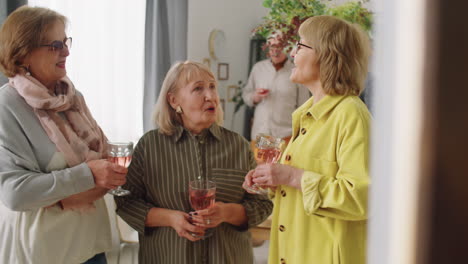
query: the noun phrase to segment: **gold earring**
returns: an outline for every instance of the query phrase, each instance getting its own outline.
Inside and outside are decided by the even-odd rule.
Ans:
[[[176,107],[176,113],[181,114],[183,113],[182,108],[180,106],[180,105]]]
[[[25,75],[30,76],[31,74],[29,68],[31,66],[27,65],[28,66],[19,66],[25,70]]]

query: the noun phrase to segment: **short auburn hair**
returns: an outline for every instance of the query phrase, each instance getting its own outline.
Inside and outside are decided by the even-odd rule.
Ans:
[[[0,70],[8,77],[12,77],[19,73],[25,73],[25,67],[22,63],[26,56],[46,41],[46,35],[51,26],[58,21],[62,21],[66,26],[67,22],[66,17],[50,9],[38,7],[21,6],[9,15],[4,22],[0,30]]]
[[[217,81],[214,75],[206,65],[192,61],[176,62],[168,71],[163,82],[160,93],[155,106],[153,114],[153,119],[156,125],[159,129],[159,132],[166,135],[173,135],[176,130],[177,125],[182,125],[182,120],[180,116],[171,106],[168,100],[168,94],[171,93],[176,94],[179,89],[193,81],[200,76],[207,77],[215,80],[217,89]],[[218,125],[223,125],[223,111],[218,101],[216,121]]]
[[[300,37],[315,49],[318,57],[318,62],[320,70],[320,79],[324,92],[329,95],[360,95],[364,89],[364,84],[367,76],[370,53],[370,45],[368,35],[357,25],[351,24],[341,19],[331,16],[314,16],[304,21],[301,25],[298,32]]]

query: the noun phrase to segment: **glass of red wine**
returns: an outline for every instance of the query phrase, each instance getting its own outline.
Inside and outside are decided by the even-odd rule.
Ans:
[[[277,138],[266,134],[259,134],[256,138],[256,145],[255,158],[258,164],[263,164],[265,163],[270,164],[277,163],[280,158],[285,145],[285,141],[281,138]],[[255,183],[252,187],[246,187],[251,191],[255,193],[264,195],[268,193],[268,189],[264,188]]]
[[[131,164],[133,149],[133,142],[108,142],[108,158],[107,156],[108,161],[121,166],[127,167]],[[130,194],[130,191],[126,190],[119,186],[118,188],[108,191],[109,194],[116,196],[125,196]]]
[[[193,181],[189,182],[189,200],[191,205],[194,210],[203,210],[208,208],[214,205],[215,201],[216,189],[216,182],[205,179],[198,179]],[[205,235],[195,234],[197,233],[191,233],[192,236],[200,238],[205,238],[211,235],[211,233],[205,233]],[[205,223],[209,225],[209,222]]]

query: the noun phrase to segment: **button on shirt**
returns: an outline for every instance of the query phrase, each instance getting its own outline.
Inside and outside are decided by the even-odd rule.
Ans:
[[[292,83],[289,78],[294,64],[288,60],[281,69],[277,71],[270,60],[269,59],[258,62],[254,65],[247,83],[243,91],[243,98],[245,103],[250,106],[254,106],[253,99],[256,89],[260,88],[269,89],[269,95],[257,104],[255,110],[251,134],[251,138],[255,139],[256,135],[260,133],[265,133],[273,136],[282,138],[291,136],[292,128],[292,114],[294,110],[305,102],[310,97],[310,93],[306,87]]]

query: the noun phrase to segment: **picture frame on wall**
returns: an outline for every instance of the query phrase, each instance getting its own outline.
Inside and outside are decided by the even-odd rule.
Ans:
[[[229,85],[227,88],[227,98],[228,102],[233,102],[233,99],[237,92],[240,87],[236,85]]]
[[[228,80],[229,78],[229,64],[227,63],[218,63],[217,76],[219,81],[220,80]]]

